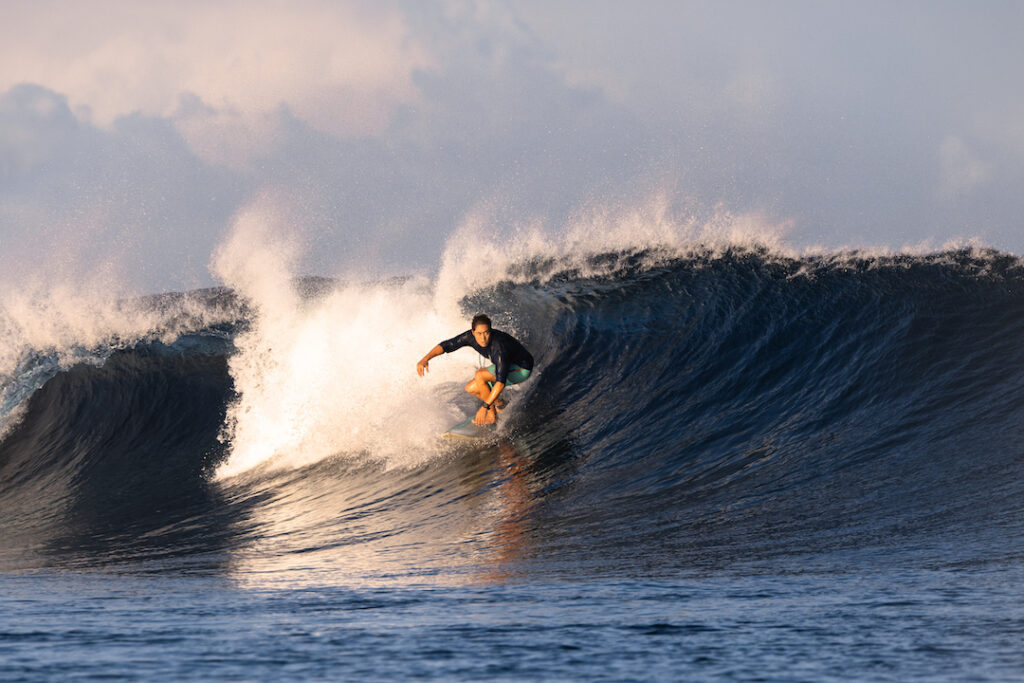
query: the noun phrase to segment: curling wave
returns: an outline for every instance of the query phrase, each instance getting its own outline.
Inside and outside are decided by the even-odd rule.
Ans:
[[[579,260],[557,258],[521,260],[501,279],[463,297],[454,313],[439,312],[428,282],[405,280],[365,285],[319,282],[275,309],[234,307],[234,316],[195,324],[172,340],[147,338],[112,348],[97,362],[50,366],[48,381],[37,380],[41,362],[25,364],[4,386],[39,384],[19,405],[0,443],[0,513],[6,521],[0,559],[7,566],[107,562],[170,556],[246,569],[287,566],[368,572],[396,566],[424,571],[483,566],[488,577],[532,567],[633,571],[771,561],[835,562],[870,550],[873,560],[994,561],[1018,551],[1023,533],[1020,399],[1024,386],[1024,269],[1018,259],[989,250],[872,257],[849,253],[799,258],[742,248],[701,252],[615,251]],[[431,381],[415,383],[412,366],[422,350],[478,309],[490,311],[497,327],[513,330],[536,355],[539,370],[516,397],[496,442],[466,448],[438,440],[439,429],[467,409],[459,388],[470,358],[448,359]],[[414,318],[417,308],[430,312],[404,332],[389,335],[388,320]]]

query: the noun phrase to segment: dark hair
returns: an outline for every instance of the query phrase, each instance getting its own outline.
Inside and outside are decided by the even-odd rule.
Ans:
[[[486,324],[489,328],[493,327],[490,319],[487,315],[483,314],[478,314],[473,317],[471,324],[471,330],[475,330],[476,327],[481,324]]]

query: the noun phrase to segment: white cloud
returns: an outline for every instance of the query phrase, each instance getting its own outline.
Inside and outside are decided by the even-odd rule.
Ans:
[[[194,106],[181,120],[182,132],[202,148],[204,142],[234,130],[234,147],[263,143],[273,112],[282,106],[311,127],[341,137],[381,134],[394,107],[418,99],[412,73],[431,64],[426,51],[411,38],[399,11],[359,2],[214,2],[141,3],[117,0],[84,3],[21,3],[6,10],[0,33],[0,92],[20,82],[36,83],[67,95],[71,106],[99,125],[108,125],[118,117],[137,112],[160,117],[180,114],[182,94],[197,96],[206,107],[203,117]]]
[[[73,245],[82,260],[95,259],[88,246],[128,242],[127,270],[148,282],[178,286],[205,261],[230,215],[259,187],[280,192],[310,241],[307,272],[334,273],[338,263],[395,270],[432,267],[449,228],[480,203],[496,205],[495,223],[541,220],[558,227],[592,204],[615,205],[664,187],[693,203],[796,220],[799,240],[813,244],[893,244],[979,233],[998,247],[1021,251],[1022,95],[1016,83],[1024,49],[1009,11],[975,12],[957,7],[797,5],[764,9],[749,3],[580,2],[456,0],[245,1],[152,3],[111,0],[0,2],[0,241],[0,271],[41,244],[81,233]],[[9,87],[25,80],[41,87]]]

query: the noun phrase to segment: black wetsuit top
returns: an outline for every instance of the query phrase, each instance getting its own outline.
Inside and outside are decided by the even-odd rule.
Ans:
[[[514,338],[508,334],[492,328],[490,341],[488,347],[483,347],[478,344],[471,329],[451,339],[439,343],[445,353],[449,353],[466,346],[470,346],[483,356],[488,358],[495,366],[496,382],[505,383],[512,364],[517,365],[527,370],[533,370],[534,360],[531,354]]]

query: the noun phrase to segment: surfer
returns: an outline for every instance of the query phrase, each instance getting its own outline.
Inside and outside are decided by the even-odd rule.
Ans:
[[[529,377],[534,365],[533,357],[520,342],[507,333],[492,329],[489,317],[479,313],[472,319],[471,329],[451,339],[441,342],[428,352],[417,364],[417,374],[422,377],[429,370],[428,365],[431,359],[469,345],[483,356],[491,361],[491,365],[477,370],[472,380],[465,385],[465,391],[483,402],[473,421],[476,425],[493,424],[497,422],[497,410],[503,408],[504,400],[499,398],[506,385],[521,383]]]

